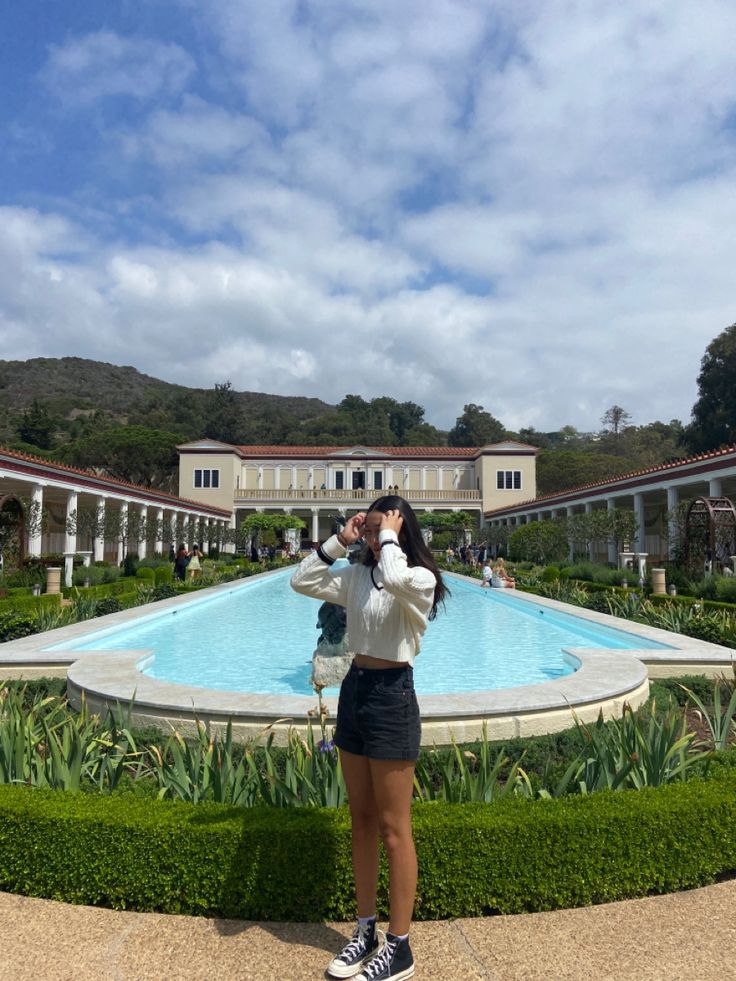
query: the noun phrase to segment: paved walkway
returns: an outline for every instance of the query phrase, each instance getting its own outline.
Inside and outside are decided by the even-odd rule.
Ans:
[[[645,981],[725,981],[736,978],[736,880],[688,892],[581,909],[535,914],[414,924],[412,931],[418,981],[581,981],[610,979]],[[270,924],[124,912],[74,906],[0,893],[0,978],[4,981],[195,981],[316,981],[326,977],[323,970],[333,951],[339,948],[352,927],[344,924]]]

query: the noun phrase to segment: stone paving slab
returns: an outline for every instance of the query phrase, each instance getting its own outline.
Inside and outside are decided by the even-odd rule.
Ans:
[[[412,943],[417,963],[416,979],[439,981],[644,981],[727,981],[736,977],[736,880],[688,892],[580,909],[533,914],[413,924]],[[216,981],[310,981],[325,978],[324,966],[353,928],[346,924],[270,924],[123,912],[64,904],[0,893],[0,980],[5,981]]]

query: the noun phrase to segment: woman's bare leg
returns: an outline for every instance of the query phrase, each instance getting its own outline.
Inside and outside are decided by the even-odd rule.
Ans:
[[[340,750],[341,765],[347,788],[352,828],[352,856],[358,916],[367,917],[375,914],[379,857],[379,835],[378,815],[374,794],[370,762],[367,757]]]
[[[411,761],[375,760],[369,761],[377,814],[378,830],[388,857],[390,882],[390,911],[389,932],[398,935],[408,934],[412,919],[417,881],[417,863],[411,824],[411,805],[415,764]]]

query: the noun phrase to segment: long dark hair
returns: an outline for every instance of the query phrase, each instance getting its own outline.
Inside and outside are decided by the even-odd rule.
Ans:
[[[399,541],[407,557],[407,562],[410,567],[422,566],[432,572],[436,581],[433,604],[427,619],[432,620],[436,617],[438,607],[450,594],[432,554],[426,544],[414,511],[409,503],[398,495],[391,494],[380,497],[371,504],[366,513],[377,511],[383,513],[396,509],[401,515],[403,522],[399,535]],[[377,564],[371,548],[366,547],[361,558],[363,564],[373,566]]]

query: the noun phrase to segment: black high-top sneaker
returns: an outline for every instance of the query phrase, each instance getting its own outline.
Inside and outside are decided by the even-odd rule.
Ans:
[[[356,977],[354,981],[401,981],[414,977],[414,962],[408,939],[401,939],[388,932],[384,945],[374,957],[368,961],[360,974]]]
[[[328,974],[338,978],[352,978],[360,971],[366,961],[372,957],[379,947],[379,941],[375,919],[364,927],[356,925],[352,938],[340,953],[330,963],[327,969]]]

